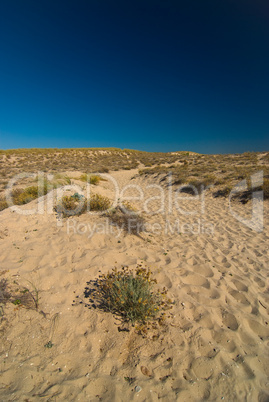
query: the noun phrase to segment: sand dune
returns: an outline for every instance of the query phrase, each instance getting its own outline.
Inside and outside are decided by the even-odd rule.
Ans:
[[[205,199],[205,208],[201,211],[201,201],[192,199],[180,200],[181,213],[175,209],[160,214],[160,199],[152,200],[146,205],[151,213],[144,214],[148,227],[141,237],[132,234],[118,233],[114,227],[102,233],[100,224],[107,225],[106,217],[85,214],[59,222],[55,213],[21,215],[8,209],[0,213],[1,230],[0,237],[0,276],[31,288],[32,284],[38,289],[40,298],[38,311],[6,304],[1,325],[1,370],[0,389],[1,401],[100,401],[124,401],[128,400],[155,401],[162,399],[166,401],[269,401],[269,395],[269,269],[268,201],[264,202],[264,230],[258,233],[238,221],[229,212],[227,199],[215,198],[208,192]],[[175,303],[166,324],[155,334],[150,332],[146,338],[136,334],[134,329],[118,332],[119,322],[112,315],[87,306],[84,292],[87,282],[116,267],[124,265],[135,268],[138,263],[150,267],[160,286],[167,286],[171,298]],[[149,179],[138,176],[136,170],[112,172],[112,175],[120,186],[132,185],[124,195],[139,196],[134,185],[138,185],[148,197],[158,196],[158,190]],[[95,190],[113,199],[113,186],[111,182],[101,182]],[[235,203],[233,207],[239,215],[249,218],[251,205]],[[20,208],[25,210],[37,206],[37,200]],[[131,201],[138,209],[142,207],[142,200]],[[166,199],[172,191],[168,187],[164,189]],[[197,214],[187,214],[182,212],[197,210]],[[53,347],[45,347],[50,340]]]

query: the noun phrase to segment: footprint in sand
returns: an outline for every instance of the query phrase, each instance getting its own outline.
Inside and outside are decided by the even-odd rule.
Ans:
[[[182,282],[187,285],[200,286],[202,286],[206,288],[210,288],[210,284],[207,279],[200,275],[192,273],[190,273],[185,277],[181,278]]]
[[[215,289],[214,289],[210,292],[209,297],[214,300],[215,299],[219,299],[220,297],[220,293]]]
[[[257,284],[259,287],[265,287],[265,285],[266,285],[264,281],[258,277],[257,278],[255,275],[254,280]]]
[[[248,322],[249,326],[253,332],[259,336],[260,337],[269,337],[269,324],[267,327],[261,324],[258,321],[254,320],[250,320],[249,318]]]
[[[198,264],[198,260],[197,257],[193,256],[195,257],[191,257],[187,259],[187,263],[190,265],[194,266]]]
[[[214,373],[213,367],[215,366],[214,362],[212,358],[202,357],[197,357],[193,362],[191,367],[193,371],[197,378],[205,379],[208,380]]]
[[[237,302],[238,302],[245,305],[249,305],[250,303],[244,294],[241,293],[235,290],[231,289],[230,288],[229,293]]]
[[[217,256],[215,259],[216,262],[222,264],[223,264],[227,263],[227,258],[222,256]]]
[[[238,291],[242,291],[246,292],[248,291],[248,287],[241,282],[236,280],[234,280],[232,281],[235,286],[236,287]]]
[[[234,315],[230,313],[224,311],[223,313],[222,311],[222,321],[225,326],[229,329],[233,330],[234,331],[238,329],[238,324],[236,319]]]
[[[198,265],[193,267],[193,271],[199,274],[204,276],[205,277],[212,277],[214,276],[213,272],[209,267],[205,266]]]
[[[257,342],[257,340],[255,339],[246,332],[245,329],[241,328],[242,329],[239,333],[239,335],[241,339],[242,343],[243,343],[249,346],[256,346]]]
[[[212,336],[214,340],[221,348],[230,353],[233,353],[236,349],[236,345],[234,341],[232,340],[227,332],[227,331],[222,330],[220,331],[212,331]]]

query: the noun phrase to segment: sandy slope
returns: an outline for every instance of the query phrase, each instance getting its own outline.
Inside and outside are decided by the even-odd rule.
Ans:
[[[20,215],[9,210],[1,211],[0,271],[8,270],[0,278],[9,278],[29,287],[29,280],[40,290],[39,311],[7,305],[5,311],[6,321],[2,322],[0,401],[100,401],[124,401],[129,400],[152,401],[199,401],[203,400],[250,401],[269,401],[269,395],[269,311],[268,204],[264,204],[264,230],[259,234],[239,222],[229,213],[227,200],[212,198],[209,193],[206,197],[205,212],[201,214],[199,201],[180,201],[181,213],[174,209],[171,214],[161,215],[158,211],[158,200],[149,202],[148,206],[155,214],[144,214],[149,226],[142,238],[113,231],[109,225],[106,233],[95,233],[90,237],[91,231],[107,224],[105,218],[91,215],[82,215],[72,222],[64,219],[62,227],[54,214]],[[167,326],[161,327],[157,337],[150,333],[146,339],[134,332],[118,332],[118,321],[111,315],[85,306],[84,290],[88,281],[116,266],[128,265],[134,268],[138,262],[151,268],[160,286],[166,286],[175,303]],[[156,188],[146,188],[149,182],[139,177],[131,180],[134,170],[112,174],[120,186],[139,184],[147,196],[159,195]],[[181,230],[184,223],[193,223],[195,230],[204,228],[205,233],[177,233],[174,225],[178,218]],[[95,190],[113,198],[113,185],[103,181]],[[239,214],[249,214],[249,207],[237,204],[235,208]],[[195,207],[198,211],[196,215],[186,215],[183,211],[193,211]],[[151,377],[144,375],[141,370],[143,366],[149,370]],[[129,188],[128,195],[139,195],[134,188]],[[158,233],[153,233],[154,225],[162,226]],[[123,377],[136,378],[130,385]],[[51,348],[43,347],[49,340],[54,344]],[[138,207],[142,205],[141,200],[131,202]],[[167,206],[169,189],[165,189]],[[137,393],[136,385],[143,389]],[[36,200],[29,205],[36,206]],[[79,229],[83,233],[73,233]]]

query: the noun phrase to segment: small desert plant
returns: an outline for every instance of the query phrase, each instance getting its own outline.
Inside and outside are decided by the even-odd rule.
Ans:
[[[80,176],[80,180],[86,182],[91,183],[89,184],[97,185],[102,179],[101,177],[97,175],[83,174]]]
[[[96,194],[92,195],[89,201],[89,209],[93,211],[104,211],[110,208],[111,204],[111,203],[108,197],[103,196],[99,194]]]
[[[82,174],[79,179],[84,182],[87,182],[88,180],[88,174],[84,173],[86,174]]]
[[[39,292],[37,288],[31,281],[26,281],[32,286],[33,290],[31,291],[30,291],[26,288],[24,288],[24,293],[29,292],[30,296],[31,296],[35,306],[36,310],[38,310],[39,306],[39,302],[40,298],[39,296]]]
[[[15,205],[22,205],[28,203],[33,200],[37,198],[38,198],[38,186],[33,186],[23,189],[17,189],[13,190],[12,195],[13,201]]]
[[[54,175],[53,180],[53,185],[56,186],[63,185],[67,185],[71,184],[71,179],[67,175],[63,175],[63,174],[58,173]]]
[[[112,224],[116,225],[124,230],[125,232],[134,234],[138,235],[141,232],[145,230],[145,222],[143,217],[137,213],[132,209],[132,210],[126,207],[126,205],[122,207],[121,206],[117,206],[116,208],[110,210],[106,215],[108,217]]]
[[[0,305],[5,305],[9,302],[19,307],[25,307],[25,308],[38,310],[39,302],[39,293],[36,287],[29,281],[28,282],[33,286],[33,291],[24,286],[22,286],[16,281],[11,282],[6,279],[0,279]]]
[[[153,321],[157,321],[161,324],[164,318],[164,311],[171,308],[172,301],[166,297],[167,293],[166,289],[154,291],[153,286],[157,283],[156,279],[151,279],[152,272],[139,264],[133,272],[129,267],[123,267],[118,272],[117,268],[113,268],[111,273],[100,275],[95,284],[94,289],[88,292],[93,300],[102,310],[113,313],[121,318],[123,322],[129,322],[133,325],[136,323],[141,324],[145,324]]]
[[[2,211],[8,207],[7,201],[3,198],[1,198],[0,201],[0,211]]]
[[[69,196],[63,196],[55,208],[55,210],[58,214],[63,216],[64,217],[72,216],[76,215],[80,215],[85,211],[87,207],[87,203],[85,198],[84,196],[77,193],[73,194],[75,195]]]

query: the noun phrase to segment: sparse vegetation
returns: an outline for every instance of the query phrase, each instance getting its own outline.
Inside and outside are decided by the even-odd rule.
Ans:
[[[107,210],[111,207],[111,203],[108,197],[103,196],[99,194],[95,194],[91,196],[89,203],[89,209],[92,211],[103,211]]]
[[[95,194],[91,196],[89,200],[88,200],[81,194],[76,193],[70,196],[63,196],[56,206],[55,209],[56,212],[63,217],[78,216],[87,211],[87,210],[92,211],[104,211],[111,207],[111,203],[108,197],[103,196],[99,194]]]
[[[7,208],[8,208],[8,205],[6,200],[4,199],[6,198],[1,198],[0,201],[0,211],[2,211]]]
[[[33,186],[23,189],[15,189],[12,191],[12,195],[13,203],[16,205],[21,205],[26,204],[35,199],[38,198],[39,194],[38,186]]]
[[[217,155],[190,155],[187,161],[179,158],[180,163],[167,166],[156,166],[150,169],[143,169],[139,171],[139,175],[159,177],[161,182],[165,185],[178,185],[182,186],[182,192],[188,192],[193,193],[188,185],[194,186],[199,192],[209,186],[213,186],[213,195],[216,197],[228,197],[231,191],[236,184],[242,180],[246,179],[249,189],[237,194],[235,198],[243,202],[247,202],[251,197],[251,184],[250,179],[252,175],[263,170],[264,178],[264,184],[260,189],[264,191],[264,199],[268,199],[267,181],[269,177],[269,167],[267,163],[267,154],[259,159],[257,153],[245,153],[243,154]]]
[[[7,303],[11,303],[18,307],[24,307],[29,309],[33,309],[37,310],[39,305],[39,293],[36,287],[30,282],[29,283],[33,286],[33,291],[27,287],[21,285],[16,281],[12,282],[5,278],[0,279],[0,308],[2,305],[2,317],[4,316],[3,312],[3,308]]]
[[[132,270],[127,267],[122,267],[121,271],[114,267],[111,272],[101,276],[95,281],[92,289],[86,288],[85,294],[91,297],[100,309],[120,317],[123,322],[129,322],[133,325],[137,323],[142,325],[153,321],[162,324],[164,319],[165,310],[170,309],[172,304],[171,300],[167,298],[167,289],[163,287],[162,291],[158,290],[154,290],[154,286],[157,282],[156,279],[152,279],[152,272],[138,264],[136,269]]]
[[[83,174],[80,176],[80,180],[86,182],[90,184],[97,185],[102,179],[101,177],[97,175]]]
[[[58,173],[57,174],[56,173],[51,181],[52,184],[54,184],[54,187],[57,187],[61,185],[67,185],[71,184],[71,180],[68,176]]]
[[[224,190],[231,185],[233,186],[238,182],[263,169],[265,182],[269,177],[269,152],[260,153],[248,152],[241,154],[215,155],[204,155],[191,152],[173,152],[169,153],[153,152],[146,152],[133,150],[113,148],[82,148],[80,149],[24,149],[0,151],[0,211],[8,206],[1,192],[15,174],[23,172],[30,173],[37,173],[37,171],[49,172],[55,174],[49,181],[44,174],[44,190],[49,190],[60,185],[70,184],[71,180],[64,172],[71,170],[78,172],[89,171],[89,166],[91,173],[81,175],[80,180],[89,182],[96,185],[103,179],[97,174],[110,171],[108,170],[133,169],[141,165],[145,167],[138,172],[142,176],[159,176],[163,184],[169,185],[168,173],[172,174],[172,185],[193,184],[199,191],[211,184],[215,186],[215,194],[227,196],[228,192]],[[17,203],[21,204],[29,202],[36,197],[35,183],[25,178],[25,186],[23,180],[20,181],[21,190],[16,188]],[[265,200],[268,198],[266,181],[263,188]],[[22,194],[22,187],[34,187]]]
[[[105,216],[107,216],[111,222],[111,223],[116,225],[123,229],[125,232],[134,234],[138,235],[139,233],[144,231],[145,227],[145,222],[143,217],[137,213],[132,209],[127,208],[126,203],[124,207],[118,206],[110,210]]]
[[[55,208],[55,211],[60,215],[64,217],[67,217],[76,215],[80,215],[86,211],[87,207],[87,202],[86,198],[82,195],[76,193],[70,196],[63,196]]]
[[[46,194],[48,190],[46,186],[41,188],[37,186],[29,186],[31,187],[21,188],[16,188],[11,191],[11,199],[14,205],[23,205],[28,203],[37,198]],[[0,211],[1,211],[8,207],[8,204],[6,198],[2,196],[0,199]]]
[[[66,176],[58,174],[54,176],[52,180],[50,181],[43,177],[36,177],[34,180],[35,182],[38,181],[38,185],[34,185],[23,188],[15,188],[11,191],[10,195],[13,205],[23,205],[28,203],[39,197],[46,195],[49,191],[60,186],[63,186],[71,183],[70,178]],[[3,195],[0,199],[0,211],[3,210],[9,206],[5,197]]]

